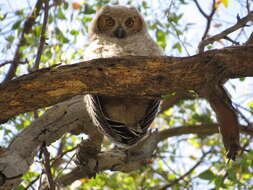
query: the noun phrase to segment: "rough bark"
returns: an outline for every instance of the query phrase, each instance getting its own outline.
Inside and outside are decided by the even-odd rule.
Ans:
[[[130,96],[134,95],[159,98],[162,95],[173,92],[190,90],[194,90],[198,91],[207,85],[215,84],[230,78],[235,78],[249,76],[253,76],[253,45],[246,46],[230,47],[218,50],[213,50],[190,57],[181,58],[171,57],[131,57],[103,59],[98,59],[71,65],[42,69],[20,77],[5,84],[0,86],[0,123],[4,122],[18,114],[34,110],[61,102],[76,95],[89,93],[94,94],[98,94]]]
[[[18,177],[15,179],[8,179],[0,186],[0,190],[10,189],[16,187],[21,181],[20,176],[28,171],[35,155],[43,144],[49,145],[61,137],[65,132],[83,132],[87,134],[92,145],[99,147],[101,143],[101,136],[93,125],[88,116],[83,99],[83,96],[77,96],[69,100],[58,104],[49,110],[42,116],[36,120],[16,137],[6,150],[0,153],[0,181],[3,181],[2,176],[9,178]],[[209,135],[214,133],[218,133],[218,124],[210,124],[212,125],[189,126],[184,126],[160,131],[150,134],[145,140],[140,142],[138,145],[127,150],[114,149],[102,152],[98,151],[92,157],[88,157],[84,160],[80,160],[82,166],[72,170],[72,172],[59,178],[55,183],[61,186],[65,186],[69,185],[75,180],[92,175],[98,172],[106,170],[119,171],[131,171],[140,168],[150,160],[153,156],[153,152],[157,147],[158,143],[170,137],[181,135],[194,133],[200,135]],[[240,131],[253,136],[253,129],[249,127],[240,126]],[[85,142],[82,145],[87,146]]]
[[[0,169],[1,173],[8,178],[12,178],[18,176],[16,179],[8,180],[5,181],[4,185],[0,184],[0,190],[4,190],[13,188],[20,183],[20,175],[23,175],[29,168],[33,161],[34,157],[39,150],[42,145],[49,145],[58,139],[67,132],[76,131],[76,129],[82,129],[82,131],[93,136],[100,136],[96,129],[89,118],[83,100],[83,96],[77,96],[72,99],[62,103],[58,104],[49,110],[41,117],[36,120],[29,126],[22,131],[13,141],[9,146],[7,150],[0,154]]]

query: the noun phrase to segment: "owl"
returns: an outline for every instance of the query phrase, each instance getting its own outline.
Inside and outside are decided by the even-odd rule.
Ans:
[[[85,53],[86,60],[101,58],[106,58],[118,56],[159,56],[164,54],[158,45],[154,41],[148,33],[146,23],[136,8],[135,7],[119,6],[105,6],[100,9],[95,16],[89,28],[89,40],[90,44]],[[147,133],[149,127],[153,121],[159,109],[160,101],[156,100],[145,99],[144,97],[114,97],[102,95],[86,95],[85,98],[88,112],[93,122],[101,132],[118,145],[124,147],[133,145],[139,142]]]

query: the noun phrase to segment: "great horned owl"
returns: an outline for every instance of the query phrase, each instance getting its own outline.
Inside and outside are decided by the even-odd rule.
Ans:
[[[98,58],[107,58],[117,56],[125,56],[129,55],[138,56],[158,56],[163,54],[159,47],[148,34],[146,25],[143,18],[136,8],[123,6],[105,6],[99,10],[93,20],[89,29],[89,38],[90,44],[85,53],[86,59],[87,60]],[[87,109],[94,123],[99,129],[104,134],[115,143],[122,146],[131,146],[140,140],[147,132],[148,128],[153,121],[159,108],[160,100],[149,100],[142,97],[113,97],[101,95],[86,95],[85,99],[87,104]]]

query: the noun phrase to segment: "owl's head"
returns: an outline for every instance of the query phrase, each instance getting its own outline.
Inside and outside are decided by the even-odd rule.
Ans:
[[[90,28],[89,29],[89,38],[92,39],[94,35],[99,35],[117,39],[121,40],[140,33],[141,32],[146,32],[146,25],[143,19],[143,18],[135,7],[117,6],[107,6],[109,5],[102,7],[97,13],[91,24]]]

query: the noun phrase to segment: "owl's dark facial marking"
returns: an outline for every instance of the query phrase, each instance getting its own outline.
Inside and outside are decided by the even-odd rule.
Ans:
[[[117,38],[121,39],[126,37],[126,32],[122,26],[118,26],[114,32],[114,36]]]
[[[116,22],[111,16],[103,15],[101,16],[100,16],[98,20],[98,24],[97,26],[99,30],[100,32],[101,30],[101,32],[110,30],[115,27]]]

